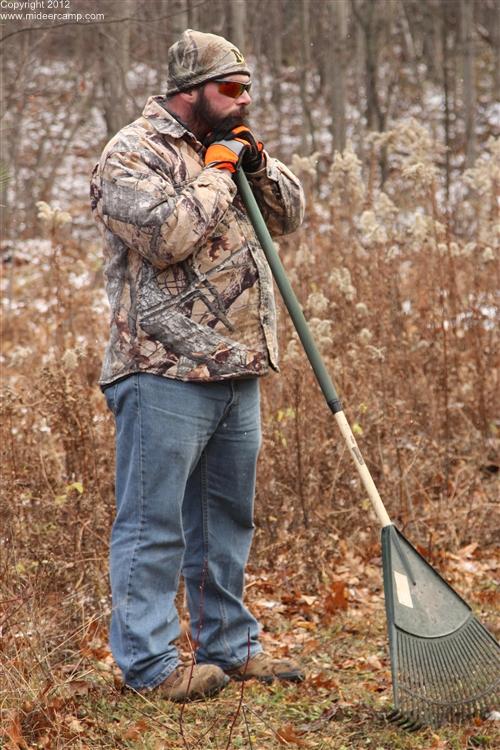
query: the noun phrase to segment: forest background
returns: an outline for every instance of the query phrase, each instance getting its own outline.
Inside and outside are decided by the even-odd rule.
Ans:
[[[500,746],[497,723],[478,720],[473,728],[406,739],[384,724],[391,698],[377,522],[281,304],[279,314],[282,372],[262,382],[263,446],[260,459],[255,540],[248,572],[247,597],[262,626],[264,644],[270,652],[296,655],[307,662],[310,677],[301,687],[246,688],[245,697],[232,687],[219,704],[162,713],[137,696],[123,696],[106,640],[110,609],[107,558],[113,511],[113,424],[97,384],[109,316],[102,272],[101,241],[88,207],[88,178],[104,144],[121,126],[139,116],[148,96],[165,91],[168,47],[187,26],[227,36],[245,53],[253,72],[252,121],[256,135],[304,181],[308,204],[303,228],[276,244],[335,383],[364,456],[393,521],[465,597],[499,638],[500,564],[500,226],[500,4],[499,0],[44,0],[18,12],[7,0],[1,5],[1,117],[2,291],[1,600],[2,720],[0,747],[274,747],[287,744],[308,747],[433,747]],[[189,656],[190,643],[186,635],[181,645]]]

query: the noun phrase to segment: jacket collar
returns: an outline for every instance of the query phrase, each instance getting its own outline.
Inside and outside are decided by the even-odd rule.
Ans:
[[[162,95],[158,95],[149,98],[143,111],[143,117],[159,132],[165,135],[169,135],[175,138],[182,138],[194,144],[201,145],[194,135],[188,130],[186,126],[167,110],[167,98]]]

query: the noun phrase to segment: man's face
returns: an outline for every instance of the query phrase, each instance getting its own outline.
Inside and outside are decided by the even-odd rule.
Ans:
[[[239,125],[248,125],[248,106],[252,100],[246,90],[236,99],[221,94],[218,90],[220,83],[212,81],[198,88],[196,101],[192,105],[191,112],[197,132],[207,134],[215,129],[225,129],[229,130]],[[234,73],[224,77],[228,80],[248,83],[248,76]]]

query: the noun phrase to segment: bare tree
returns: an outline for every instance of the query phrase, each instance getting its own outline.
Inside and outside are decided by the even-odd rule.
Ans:
[[[462,54],[463,88],[464,96],[465,138],[466,163],[469,168],[474,162],[476,150],[474,125],[475,119],[476,100],[475,77],[474,69],[475,57],[473,30],[473,21],[474,7],[473,0],[460,0],[460,23]]]
[[[155,85],[158,92],[165,89],[165,85],[167,70],[167,54],[168,50],[167,37],[167,26],[168,0],[154,0],[151,4],[156,19],[152,29],[151,35],[153,39],[154,63],[156,74],[156,80]]]
[[[245,54],[246,42],[246,5],[245,0],[231,0],[231,2],[225,4],[227,13],[227,36],[243,54]]]
[[[345,99],[346,95],[345,86],[345,46],[347,34],[347,27],[348,11],[347,0],[329,0],[328,5],[331,34],[332,47],[328,57],[329,63],[329,107],[331,119],[332,145],[333,151],[343,151],[345,144]]]
[[[282,87],[281,83],[283,56],[283,16],[281,2],[272,2],[269,7],[270,18],[269,19],[272,30],[268,51],[272,76],[272,100],[276,110],[276,115],[278,122],[281,122],[282,114]],[[278,156],[281,156],[282,145],[281,132],[281,127],[278,132]]]
[[[199,25],[199,9],[198,5],[197,0],[186,0],[187,6],[187,19],[188,27],[197,30]]]
[[[130,62],[130,21],[124,21],[111,27],[103,25],[99,27],[99,40],[101,63],[101,80],[104,92],[103,108],[109,139],[127,123],[127,84],[126,79]],[[134,4],[133,0],[121,0],[120,6],[120,18],[130,18],[133,13]]]
[[[308,102],[307,89],[307,75],[310,58],[310,4],[308,0],[300,0],[300,95],[302,112],[301,125],[301,151],[304,156],[310,152],[309,137],[311,138],[312,150],[315,151],[314,130]]]

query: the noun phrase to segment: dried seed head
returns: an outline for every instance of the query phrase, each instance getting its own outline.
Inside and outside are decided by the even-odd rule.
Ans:
[[[488,246],[484,250],[481,256],[482,261],[486,263],[486,262],[495,261],[496,257],[494,252],[492,248]]]
[[[316,342],[321,352],[328,352],[333,346],[332,321],[327,319],[325,320],[313,317],[308,322],[312,335]]]
[[[365,303],[361,302],[360,302],[356,304],[356,310],[359,315],[364,317],[368,315],[368,309]]]
[[[348,301],[352,301],[356,295],[356,289],[352,284],[350,272],[346,267],[342,267],[333,269],[328,280],[328,282],[336,285],[338,289]]]
[[[72,218],[70,214],[61,210],[59,206],[52,207],[44,201],[38,201],[36,205],[38,209],[38,218],[43,225],[47,227],[49,231],[54,232],[58,230],[63,226],[72,222]]]
[[[446,235],[446,227],[440,222],[436,220],[434,222],[434,227],[436,235],[439,239],[443,239]]]
[[[387,234],[385,228],[376,221],[375,211],[368,210],[363,212],[360,221],[361,229],[365,240],[370,241],[380,242],[382,243],[387,241]]]
[[[359,338],[360,343],[366,346],[371,340],[373,336],[372,332],[367,328],[363,328],[358,335],[358,340]]]
[[[299,283],[299,276],[297,272],[296,268],[292,267],[288,272],[288,278],[292,287],[297,286]]]
[[[312,176],[315,176],[317,172],[317,165],[320,154],[320,152],[315,152],[308,157],[302,157],[295,153],[292,156],[292,171],[298,175],[302,172],[305,172]]]
[[[8,367],[13,368],[18,368],[24,361],[26,359],[33,354],[33,350],[29,347],[25,347],[18,345],[8,352],[10,360]]]
[[[423,339],[422,339],[416,343],[412,348],[412,351],[417,351],[427,349],[430,345],[430,344],[427,340]]]
[[[285,362],[288,361],[296,361],[300,359],[300,353],[297,340],[294,338],[292,338],[287,345],[286,352],[283,358]]]
[[[432,237],[432,218],[424,214],[418,212],[414,214],[414,222],[411,231],[412,237],[418,242],[423,242]]]
[[[294,265],[297,266],[306,265],[315,263],[315,259],[305,242],[301,242],[298,249],[293,259]]]
[[[62,358],[62,362],[63,368],[67,371],[72,371],[76,369],[78,364],[78,356],[75,350],[71,349],[67,349],[64,353]]]
[[[426,191],[435,178],[437,173],[436,166],[432,163],[418,162],[413,164],[411,163],[405,164],[402,169],[402,175],[407,178],[413,181],[418,189]]]
[[[361,204],[364,199],[366,189],[362,179],[362,164],[355,154],[351,139],[348,140],[345,148],[341,155],[338,151],[335,152],[332,166],[329,175],[329,180],[332,190],[332,201],[333,205],[340,206],[346,198],[353,206]]]
[[[500,182],[500,138],[490,137],[486,144],[486,153],[476,160],[474,166],[465,171],[462,178],[465,183],[481,194],[493,193],[495,186]]]
[[[371,359],[382,362],[385,358],[384,348],[378,348],[372,345],[366,344],[366,350],[371,354]]]
[[[310,294],[307,300],[306,305],[306,309],[310,311],[312,314],[317,316],[323,313],[327,310],[329,305],[329,301],[321,291],[317,291]]]
[[[381,215],[383,218],[387,218],[393,215],[397,210],[396,206],[390,198],[385,192],[381,192],[378,197],[376,203],[376,207],[377,213]]]

